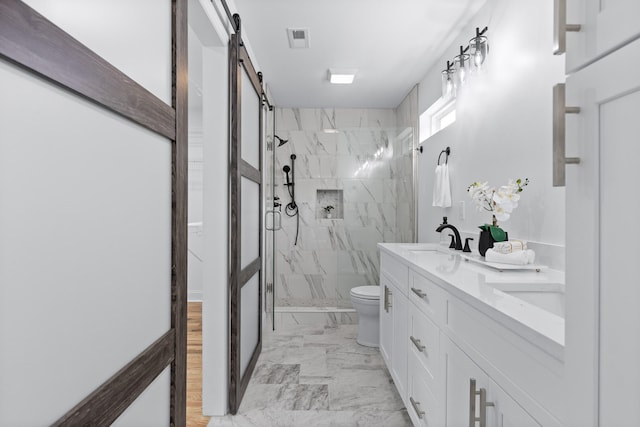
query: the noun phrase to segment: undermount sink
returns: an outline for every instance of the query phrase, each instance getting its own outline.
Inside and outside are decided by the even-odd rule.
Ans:
[[[433,244],[427,243],[409,243],[405,244],[401,244],[400,247],[411,252],[437,251],[437,246]]]
[[[539,290],[533,291],[511,290],[503,290],[501,291],[521,300],[525,301],[544,310],[563,318],[565,317],[565,296],[564,292],[557,290]]]

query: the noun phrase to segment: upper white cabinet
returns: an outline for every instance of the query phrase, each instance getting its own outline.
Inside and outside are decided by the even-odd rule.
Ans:
[[[570,25],[580,25],[580,30],[566,33],[566,68],[567,72],[575,71],[594,61],[640,36],[640,1],[636,0],[554,0],[558,2],[567,1],[566,9],[567,13],[566,23]]]
[[[640,40],[636,40],[568,77],[566,85],[566,100],[568,105],[580,107],[580,112],[567,118],[567,156],[580,157],[580,164],[567,166],[566,204],[567,228],[566,280],[567,322],[566,373],[572,388],[568,394],[572,425],[630,426],[639,424],[640,416],[640,364],[640,335],[637,330],[640,320],[640,311],[636,308],[640,297],[637,275],[637,264],[640,252],[636,243],[640,238],[640,229],[636,224],[640,207],[640,198],[627,195],[630,188],[640,181],[640,121],[637,116],[640,111]],[[629,2],[607,0],[606,4],[625,4]]]

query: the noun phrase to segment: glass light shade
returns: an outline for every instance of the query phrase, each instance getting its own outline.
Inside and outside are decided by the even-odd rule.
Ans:
[[[455,74],[456,74],[454,69],[448,69],[441,72],[442,86],[442,97],[446,99],[450,98],[455,96]]]
[[[489,50],[489,46],[487,37],[483,36],[478,36],[471,39],[469,43],[470,53],[471,57],[471,61],[475,70],[481,70],[488,54]]]
[[[456,78],[454,81],[456,85],[456,89],[462,87],[465,83],[469,73],[470,69],[470,64],[469,66],[470,59],[470,55],[466,54],[462,54],[454,57],[454,65]]]

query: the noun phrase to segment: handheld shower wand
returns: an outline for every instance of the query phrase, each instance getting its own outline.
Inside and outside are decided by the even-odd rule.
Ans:
[[[291,162],[291,168],[287,164],[283,168],[283,172],[285,173],[285,177],[286,181],[285,186],[287,187],[289,194],[291,198],[291,202],[285,206],[285,213],[290,217],[296,216],[297,221],[296,234],[294,245],[297,245],[298,236],[299,232],[299,212],[298,207],[295,201],[295,180],[294,161],[297,155],[293,154],[290,156]],[[290,178],[289,172],[291,172],[291,176]]]

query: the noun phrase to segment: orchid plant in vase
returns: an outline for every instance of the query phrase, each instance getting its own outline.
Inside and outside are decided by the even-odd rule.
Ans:
[[[493,240],[497,242],[507,240],[506,232],[498,226],[498,221],[507,221],[510,217],[512,212],[518,205],[520,194],[529,183],[529,178],[523,179],[509,180],[508,184],[497,188],[488,186],[488,182],[475,182],[467,188],[469,193],[479,212],[484,210],[492,212],[492,224],[485,224],[478,227],[482,230],[490,232]]]

